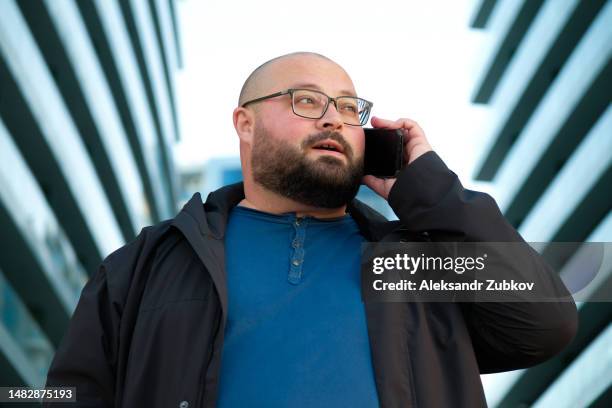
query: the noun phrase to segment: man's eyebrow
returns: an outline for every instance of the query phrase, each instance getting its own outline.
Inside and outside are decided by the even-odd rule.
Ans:
[[[312,83],[297,83],[290,87],[293,88],[301,88],[317,90],[322,92],[323,91],[321,87],[316,84]],[[339,95],[336,96],[357,96],[354,91],[348,90],[341,90]]]

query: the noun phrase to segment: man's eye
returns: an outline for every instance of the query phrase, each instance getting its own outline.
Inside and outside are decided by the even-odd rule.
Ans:
[[[300,97],[297,101],[298,103],[303,104],[314,104],[315,102],[313,98],[309,97]]]
[[[341,110],[351,113],[356,113],[358,110],[356,106],[351,104],[346,104],[341,106]]]

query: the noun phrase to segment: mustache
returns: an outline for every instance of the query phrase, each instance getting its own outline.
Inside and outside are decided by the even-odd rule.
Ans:
[[[351,158],[353,156],[353,152],[351,147],[345,139],[340,133],[333,131],[324,131],[319,133],[311,135],[302,141],[302,148],[305,149],[311,147],[317,143],[326,139],[329,139],[334,141],[341,145],[344,153],[347,157]]]

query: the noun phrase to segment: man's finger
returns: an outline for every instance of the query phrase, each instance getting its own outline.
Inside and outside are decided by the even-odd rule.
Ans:
[[[371,119],[371,125],[375,128],[385,128],[392,129],[401,127],[396,124],[395,121],[384,119],[374,116]]]
[[[422,134],[423,132],[417,122],[411,119],[405,118],[401,118],[394,121],[373,116],[371,119],[371,123],[373,127],[378,128],[398,129],[401,128],[409,131],[414,128],[417,128]]]

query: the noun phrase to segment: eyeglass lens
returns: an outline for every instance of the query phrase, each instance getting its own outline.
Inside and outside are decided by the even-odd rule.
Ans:
[[[329,100],[327,95],[317,91],[307,90],[293,90],[293,109],[296,114],[308,118],[317,119],[323,116]],[[336,97],[336,108],[343,118],[344,123],[355,125],[363,125],[367,121],[368,109],[368,105],[366,101],[360,98],[348,96]]]

